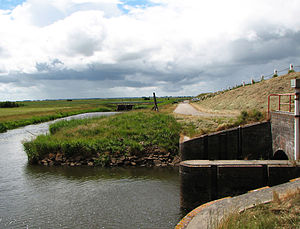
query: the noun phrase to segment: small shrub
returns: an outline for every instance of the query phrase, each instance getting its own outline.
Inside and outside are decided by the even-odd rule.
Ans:
[[[0,124],[0,133],[6,132],[7,130],[7,128],[5,124],[1,123]]]
[[[7,101],[5,102],[0,102],[0,108],[10,108],[19,107],[20,105],[18,103],[14,102]]]
[[[240,115],[238,117],[236,123],[235,121],[235,125],[241,125],[252,122],[257,122],[263,120],[265,118],[262,112],[259,111],[255,109],[248,111],[242,111]]]
[[[273,78],[278,77],[278,74],[275,74],[274,73]]]

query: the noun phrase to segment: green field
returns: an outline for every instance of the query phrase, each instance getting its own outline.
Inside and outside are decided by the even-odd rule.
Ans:
[[[9,129],[12,129],[23,126],[52,120],[72,115],[89,112],[114,111],[116,110],[117,104],[126,103],[131,103],[135,105],[133,109],[150,109],[153,105],[153,100],[145,100],[142,98],[126,98],[122,99],[96,99],[74,100],[71,101],[67,100],[57,100],[37,101],[33,101],[17,102],[22,106],[13,108],[0,108],[0,132],[4,132]],[[176,101],[181,100],[180,98],[158,98],[158,106],[160,106],[172,103]]]

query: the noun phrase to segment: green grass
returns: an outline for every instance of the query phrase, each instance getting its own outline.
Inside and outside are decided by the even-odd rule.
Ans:
[[[49,127],[51,133],[47,135],[40,135],[34,140],[28,142],[24,142],[24,147],[30,162],[35,162],[42,159],[50,153],[55,154],[59,153],[68,157],[72,157],[79,155],[86,157],[98,157],[100,161],[108,161],[110,157],[123,155],[127,156],[132,155],[144,154],[157,147],[160,151],[169,152],[174,155],[178,153],[178,146],[180,130],[180,126],[173,117],[168,115],[154,112],[130,112],[113,116],[89,119],[65,121],[61,121],[53,124]]]
[[[289,229],[300,228],[300,192],[296,193],[283,199],[276,198],[274,201],[268,204],[262,204],[255,207],[247,210],[241,213],[235,213],[231,214],[228,218],[224,219],[217,228],[220,229],[275,229],[284,228]]]
[[[106,108],[97,108],[99,109],[80,110],[76,111],[62,112],[58,112],[55,114],[39,116],[33,116],[29,118],[17,120],[15,121],[8,121],[1,123],[0,124],[0,133],[3,132],[4,132],[10,129],[14,129],[20,127],[32,124],[35,124],[52,120],[69,116],[83,113],[94,112],[105,112],[112,111],[112,109]]]
[[[91,112],[96,112],[115,111],[118,103],[131,103],[135,104],[134,109],[148,109],[150,110],[153,105],[153,99],[145,101],[144,99],[140,98],[127,98],[125,99],[97,99],[75,100],[71,101],[65,100],[41,101],[27,101],[19,103],[22,106],[13,108],[0,108],[0,133],[5,131],[9,129],[12,129],[27,125],[53,120],[55,119],[77,114]],[[181,100],[181,98],[158,98],[159,107],[169,104],[175,101]]]

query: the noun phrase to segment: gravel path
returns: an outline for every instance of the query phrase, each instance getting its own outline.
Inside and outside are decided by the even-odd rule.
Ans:
[[[177,108],[174,111],[174,113],[186,115],[199,116],[203,116],[208,117],[215,116],[212,114],[204,113],[197,110],[192,106],[187,102],[189,101],[185,101],[185,102],[178,104]]]

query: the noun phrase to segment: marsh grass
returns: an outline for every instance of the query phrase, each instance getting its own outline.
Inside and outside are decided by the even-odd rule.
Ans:
[[[234,213],[220,223],[217,228],[220,229],[275,229],[284,228],[289,229],[300,228],[300,189],[295,193],[289,194],[288,192],[284,197],[280,198],[277,193],[273,193],[273,202],[266,204],[262,204],[255,207],[247,210],[240,213]]]
[[[180,126],[173,117],[168,115],[154,112],[130,112],[108,117],[102,117],[90,119],[62,121],[53,124],[49,126],[50,134],[46,135],[40,135],[34,140],[28,142],[24,142],[24,147],[30,162],[35,162],[41,159],[46,155],[50,153],[54,154],[59,153],[71,157],[78,155],[87,156],[96,156],[102,161],[113,155],[136,155],[145,153],[149,150],[155,148],[165,152],[169,152],[175,156],[178,152],[178,146],[180,131]]]

